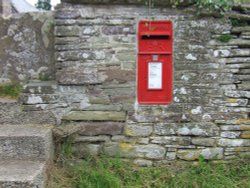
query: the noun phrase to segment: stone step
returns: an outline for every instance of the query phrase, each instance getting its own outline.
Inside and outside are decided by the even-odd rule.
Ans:
[[[17,118],[18,116],[21,112],[21,108],[17,101],[15,99],[1,98],[0,99],[0,125],[3,124],[14,124],[19,123]]]
[[[46,170],[46,166],[45,162],[26,161],[22,160],[16,161],[2,161],[1,159],[0,164],[0,187],[3,188],[43,188],[45,187],[46,177],[46,173],[45,175]]]
[[[50,126],[32,125],[27,125],[23,126],[19,125],[0,125],[0,160],[42,160],[47,161],[53,158],[53,151],[52,132]]]
[[[32,81],[27,84],[23,86],[23,92],[25,93],[42,94],[50,94],[54,93],[57,88],[57,82],[55,81]]]

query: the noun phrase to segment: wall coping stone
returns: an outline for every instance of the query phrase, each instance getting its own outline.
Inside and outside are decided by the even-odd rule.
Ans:
[[[104,4],[115,5],[119,4],[136,5],[146,5],[146,0],[61,0],[62,2],[76,4]],[[175,4],[175,1],[171,0],[158,0],[154,2],[154,6],[170,6]],[[185,0],[181,2],[179,2],[178,6],[188,6],[192,4],[194,4],[194,0]]]

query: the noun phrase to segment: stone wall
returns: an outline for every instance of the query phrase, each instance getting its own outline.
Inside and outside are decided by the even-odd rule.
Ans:
[[[97,155],[102,153],[112,156],[119,156],[132,159],[135,163],[143,166],[158,165],[178,160],[187,161],[196,161],[200,155],[209,160],[230,160],[242,154],[250,155],[249,84],[249,26],[241,27],[232,27],[228,18],[199,17],[187,11],[169,8],[153,8],[149,17],[147,7],[135,5],[120,5],[116,1],[115,5],[95,4],[74,5],[63,3],[55,12],[55,59],[56,75],[54,81],[32,81],[24,86],[23,93],[20,98],[22,105],[22,110],[29,113],[34,112],[38,114],[44,112],[55,117],[57,124],[55,135],[59,140],[70,137],[68,141],[72,143],[74,153],[79,159],[89,154]],[[172,20],[174,27],[174,49],[173,60],[174,64],[173,103],[169,105],[138,105],[136,96],[137,84],[137,24],[140,19],[152,19],[150,18]],[[227,33],[233,38],[227,42],[219,42],[218,38],[226,36]],[[243,15],[247,20],[250,15]]]
[[[54,71],[55,73],[54,64],[54,42],[53,33],[54,27],[53,22],[53,13],[36,13],[18,14],[8,18],[0,18],[1,27],[0,30],[0,44],[2,44],[0,47],[0,83],[2,82],[19,81],[23,82],[34,79],[54,79]]]

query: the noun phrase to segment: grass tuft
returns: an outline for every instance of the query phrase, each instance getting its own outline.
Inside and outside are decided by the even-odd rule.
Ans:
[[[22,88],[20,84],[19,83],[15,83],[14,82],[10,83],[0,84],[0,96],[2,97],[6,97],[17,98],[21,92]]]
[[[221,188],[225,187],[236,188],[241,188],[250,187],[250,159],[243,158],[227,164],[223,163],[219,163],[215,164],[210,162],[207,162],[201,158],[197,165],[182,165],[154,167],[138,167],[129,162],[123,160],[119,158],[109,158],[105,156],[99,157],[91,157],[85,160],[67,160],[63,162],[63,166],[57,165],[50,170],[51,174],[50,180],[48,184],[48,188],[57,188],[61,187],[74,188],[190,188],[212,188]]]

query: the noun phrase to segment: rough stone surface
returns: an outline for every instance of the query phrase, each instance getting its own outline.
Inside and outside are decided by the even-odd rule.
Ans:
[[[134,158],[138,157],[148,159],[163,159],[165,155],[166,151],[166,149],[165,148],[154,144],[146,145],[134,145],[130,143],[122,143],[116,144],[118,143],[113,143],[106,146],[105,145],[104,152],[109,155],[114,156],[118,155],[122,157]]]
[[[207,149],[197,150],[179,150],[177,153],[177,157],[184,160],[191,161],[199,159],[200,156],[203,156],[205,160],[206,159],[222,159],[223,157],[223,148],[205,148]]]
[[[74,143],[72,151],[74,156],[76,156],[78,158],[85,158],[91,156],[96,156],[100,154],[101,153],[102,145],[98,144],[79,143],[75,144]]]
[[[63,117],[64,120],[73,121],[81,121],[79,120],[86,121],[125,121],[126,115],[124,112],[116,112],[98,111],[81,111],[83,112],[77,111],[73,111]]]
[[[150,138],[152,143],[159,144],[174,145],[172,146],[181,145],[186,145],[186,146],[191,144],[191,138],[189,137],[182,137],[170,136],[172,137],[168,136],[169,137],[165,136],[163,136],[165,137],[152,137]]]
[[[54,24],[53,13],[45,12],[43,13],[28,13],[14,16],[9,19],[0,18],[1,25],[0,34],[0,43],[5,45],[1,45],[0,50],[0,74],[1,76],[0,83],[4,81],[20,81],[24,82],[33,79],[55,79],[54,59],[53,61],[54,47],[54,34],[53,36]]]
[[[46,166],[44,162],[24,161],[26,160],[20,161],[7,161],[1,160],[0,163],[0,187],[5,188],[9,187],[16,188],[24,187],[27,188],[35,188],[33,187],[41,188],[45,187],[46,182],[44,180],[45,176]]]
[[[110,137],[109,136],[105,136],[99,135],[101,136],[79,136],[74,139],[74,143],[87,142],[95,142],[93,143],[98,142],[108,142],[110,141]]]
[[[153,162],[149,160],[140,159],[136,159],[135,161],[134,159],[134,164],[135,164],[141,167],[149,167],[153,165]]]
[[[0,159],[3,160],[11,160],[9,159],[16,160],[48,160],[52,159],[53,155],[53,151],[52,136],[51,127],[45,127],[37,125],[24,126],[22,125],[0,125]]]
[[[95,4],[135,4],[144,5],[144,2],[140,0],[122,0],[118,1],[108,0],[62,0],[62,2],[65,2],[79,4],[90,4],[88,3]],[[155,2],[156,7],[157,6],[160,6],[173,5],[173,2],[170,0],[159,0]],[[188,1],[182,1],[177,5],[182,6],[186,6],[191,4],[195,1],[191,0],[186,0]]]
[[[157,124],[155,127],[155,133],[159,135],[185,135],[204,136],[214,136],[218,135],[219,128],[214,124],[212,123],[207,123],[203,122],[205,123],[195,123],[177,124],[164,124],[166,123]]]
[[[248,139],[221,139],[219,140],[219,144],[220,146],[229,147],[235,147],[246,146],[250,146],[250,140]]]
[[[123,129],[124,125],[124,123],[114,122],[94,122],[86,123],[82,122],[77,124],[78,128],[78,133],[81,135],[91,136],[100,135],[118,135],[122,134]]]
[[[204,146],[212,146],[212,147],[216,145],[216,139],[212,138],[193,138],[191,142],[193,145]]]
[[[144,125],[144,124],[137,126],[139,125],[130,124],[128,125],[126,125],[124,129],[124,134],[127,136],[148,136],[152,134],[153,130],[153,129],[152,125],[146,125],[148,124]]]
[[[245,131],[241,134],[241,138],[250,139],[250,131]]]
[[[47,164],[53,160],[54,156],[54,146],[52,134],[52,126],[46,125],[5,125],[0,125],[0,187],[6,188],[11,187],[17,188],[21,187],[34,188],[34,187],[41,188],[45,187],[47,179],[46,171],[47,169]]]

